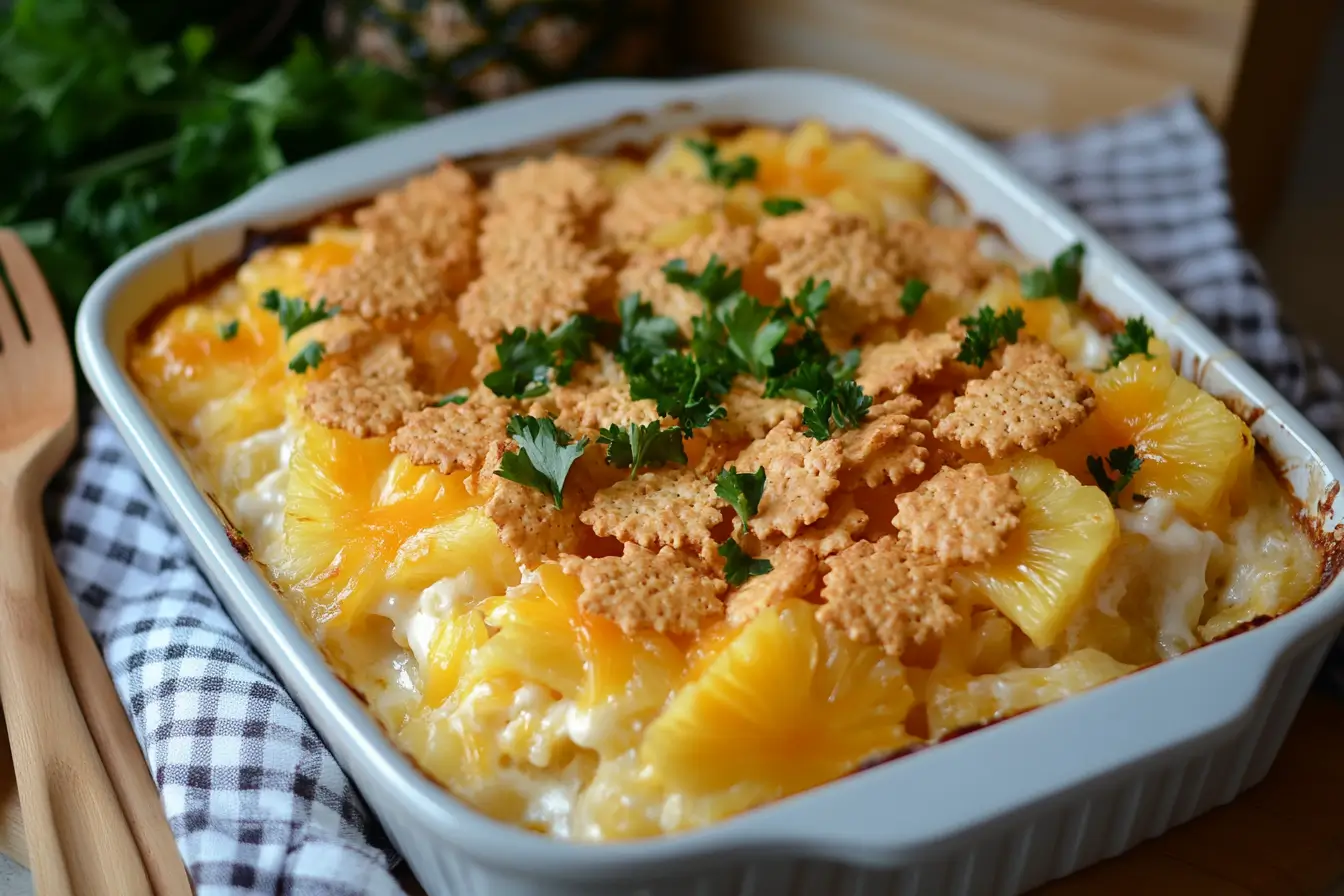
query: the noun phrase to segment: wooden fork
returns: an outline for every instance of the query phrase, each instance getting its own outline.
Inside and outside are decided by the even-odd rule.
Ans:
[[[37,891],[45,896],[149,894],[143,863],[79,705],[61,656],[44,584],[35,526],[42,490],[73,448],[77,428],[73,363],[56,305],[30,253],[12,231],[0,231],[0,259],[13,287],[13,297],[0,280],[0,697],[11,746],[30,859]],[[28,325],[26,335],[16,307]]]

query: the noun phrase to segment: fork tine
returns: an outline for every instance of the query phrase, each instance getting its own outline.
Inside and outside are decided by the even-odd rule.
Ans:
[[[14,301],[22,308],[33,344],[45,343],[49,340],[65,345],[64,329],[56,303],[34,258],[27,247],[13,230],[0,228],[0,261],[4,266],[15,292]],[[21,338],[15,321],[16,338]]]

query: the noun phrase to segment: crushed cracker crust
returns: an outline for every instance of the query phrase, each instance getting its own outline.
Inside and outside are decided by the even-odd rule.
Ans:
[[[669,634],[688,634],[697,631],[704,622],[720,617],[725,612],[721,598],[728,585],[698,559],[664,547],[656,553],[634,544],[626,544],[622,557],[584,558],[564,555],[560,561],[563,571],[578,577],[583,588],[577,603],[581,612],[610,619],[628,634],[647,629]]]
[[[953,363],[960,348],[959,342],[946,332],[938,332],[926,335],[914,329],[903,339],[876,344],[863,349],[855,378],[864,391],[879,401],[907,392],[915,384],[932,380]]]
[[[571,385],[552,388],[549,393],[554,406],[557,426],[575,435],[595,435],[600,429],[613,424],[623,426],[630,423],[646,424],[659,419],[656,402],[650,399],[635,400],[630,397],[628,385],[603,386],[590,390]]]
[[[416,464],[435,466],[444,474],[457,470],[475,470],[481,467],[494,444],[507,438],[507,422],[517,410],[516,403],[495,396],[483,387],[473,392],[464,403],[430,407],[406,415],[405,421],[392,438],[391,447],[394,452],[405,454]]]
[[[899,269],[907,276],[914,276],[928,283],[934,291],[953,297],[960,297],[983,288],[997,267],[981,255],[978,248],[980,235],[974,228],[953,228],[937,226],[922,220],[912,219],[891,223],[886,234],[886,241],[897,257]]]
[[[885,482],[899,484],[905,477],[923,473],[929,452],[924,443],[928,427],[924,422],[896,412],[877,414],[870,413],[869,417],[859,428],[844,430],[832,438],[841,445],[843,453],[842,479],[850,488],[861,483],[873,488]]]
[[[412,178],[401,187],[381,192],[371,204],[355,211],[355,225],[365,232],[365,250],[376,256],[398,251],[402,246],[413,246],[440,266],[449,290],[458,294],[476,274],[476,234],[482,214],[474,182],[469,174],[448,161],[443,161],[432,173]]]
[[[775,532],[792,538],[802,526],[816,522],[828,513],[827,497],[838,489],[840,482],[838,475],[843,463],[843,448],[837,440],[817,441],[799,429],[797,424],[786,421],[777,425],[763,438],[749,444],[738,457],[734,465],[740,470],[753,470],[763,466],[766,473],[766,486],[756,515],[750,520],[749,528],[757,537],[766,538]]]
[[[377,252],[358,252],[350,264],[324,272],[313,279],[312,294],[345,311],[355,313],[370,321],[420,318],[450,307],[454,295],[453,286],[446,278],[441,265],[413,245]]]
[[[817,586],[819,567],[817,555],[806,545],[795,542],[790,542],[780,546],[771,556],[772,570],[768,573],[754,577],[730,594],[726,602],[728,621],[735,625],[743,625],[765,609],[775,606],[790,598],[804,598]]]
[[[758,381],[747,377],[739,377],[729,392],[722,397],[721,402],[726,412],[726,417],[713,421],[707,431],[710,440],[735,442],[762,438],[772,429],[781,423],[797,423],[801,421],[802,404],[790,398],[763,398],[764,385]]]
[[[572,255],[572,264],[550,268],[515,267],[507,271],[484,275],[471,284],[458,302],[459,323],[463,331],[478,344],[494,343],[505,333],[517,327],[550,331],[573,316],[589,309],[590,294],[606,275],[606,269],[585,252]]]
[[[401,424],[406,414],[423,407],[428,398],[402,378],[383,376],[364,377],[356,368],[341,366],[334,369],[329,376],[308,382],[302,406],[311,419],[324,426],[343,430],[359,438],[387,435]]]
[[[999,554],[1018,523],[1025,504],[1009,474],[990,475],[982,464],[972,463],[956,469],[946,468],[911,492],[896,497],[897,514],[893,520],[900,543],[914,553],[936,556],[942,563],[981,563]]]
[[[723,206],[724,190],[704,181],[686,177],[664,176],[646,174],[631,179],[616,192],[611,207],[602,215],[601,226],[603,234],[618,245],[631,246],[645,242],[658,228],[692,216],[715,212]]]
[[[969,382],[964,395],[955,399],[952,411],[936,425],[935,432],[938,437],[952,440],[964,448],[983,447],[993,459],[1002,457],[1018,449],[1032,451],[1046,446],[1083,421],[1094,404],[1091,388],[1073,377],[1068,370],[1052,362],[1033,362],[1020,369],[995,371],[989,378]]]
[[[501,540],[513,550],[519,564],[525,568],[534,568],[547,560],[578,551],[583,531],[579,524],[579,508],[582,503],[575,495],[566,494],[563,508],[557,510],[550,496],[540,491],[492,474],[493,490],[483,510],[497,526]],[[502,457],[502,452],[495,450],[495,458]]]
[[[909,644],[921,644],[933,637],[941,637],[957,623],[960,617],[950,605],[953,596],[948,569],[907,552],[888,535],[876,542],[860,542],[830,558],[821,593],[824,603],[817,613],[818,622],[841,631],[855,642],[880,645],[889,655],[898,656]]]
[[[725,503],[715,495],[715,482],[685,468],[667,468],[642,473],[632,480],[622,480],[598,492],[580,518],[600,536],[611,537],[648,548],[663,546],[697,551],[707,559],[714,557],[716,545],[710,531],[722,521]]]
[[[832,496],[829,502],[829,512],[820,522],[803,528],[790,543],[806,545],[820,558],[824,559],[840,552],[860,540],[869,520],[869,515],[856,505],[851,495],[840,493]]]
[[[1067,366],[1066,358],[1056,349],[1047,343],[1033,337],[1020,337],[1016,343],[1005,346],[1000,350],[999,366],[1004,370],[1019,371],[1035,363],[1048,363],[1062,368]]]
[[[546,159],[527,159],[518,165],[501,170],[494,177],[486,197],[487,208],[491,211],[535,204],[546,206],[573,208],[581,218],[592,218],[611,202],[610,192],[601,181],[597,164],[591,159],[560,152]]]

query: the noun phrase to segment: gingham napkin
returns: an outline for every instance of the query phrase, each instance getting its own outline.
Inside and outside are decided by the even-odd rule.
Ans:
[[[157,503],[106,415],[93,411],[77,456],[50,490],[50,523],[59,563],[102,649],[155,776],[178,844],[201,895],[262,893],[379,894],[400,892],[388,869],[396,857],[347,778],[274,675],[240,636],[195,565],[187,545]],[[1066,135],[1026,136],[1002,147],[1021,168],[1071,204],[1257,367],[1337,443],[1344,434],[1341,380],[1285,327],[1256,263],[1241,247],[1230,216],[1223,146],[1192,100],[1183,96],[1162,107]],[[1344,686],[1344,656],[1326,672]]]

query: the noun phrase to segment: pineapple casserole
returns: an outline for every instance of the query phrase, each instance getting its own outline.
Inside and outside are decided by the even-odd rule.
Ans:
[[[275,242],[144,322],[129,351],[133,376],[287,607],[391,736],[428,776],[488,815],[556,837],[593,841],[651,836],[695,828],[1109,681],[1290,610],[1318,587],[1323,559],[1241,417],[1177,372],[1169,350],[1141,318],[1115,323],[1083,295],[1084,246],[1036,266],[975,222],[923,164],[809,121],[788,132],[758,128],[675,135],[641,159],[556,153],[485,172],[446,162],[356,209],[320,218],[302,242]]]

